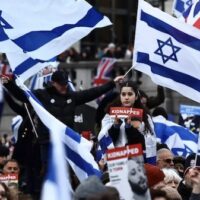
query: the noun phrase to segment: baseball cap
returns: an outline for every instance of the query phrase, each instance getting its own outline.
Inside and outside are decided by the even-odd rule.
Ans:
[[[68,80],[68,75],[63,71],[55,71],[52,75],[51,80],[61,85],[66,85]]]

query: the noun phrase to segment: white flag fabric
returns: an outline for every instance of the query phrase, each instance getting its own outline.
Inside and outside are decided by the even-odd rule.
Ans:
[[[192,153],[196,153],[197,149],[198,135],[192,132],[188,129],[173,122],[167,120],[162,116],[155,116],[157,117],[153,117],[154,127],[157,139],[160,143],[164,143],[167,144],[170,149],[173,153],[174,155],[186,157],[190,154]]]
[[[89,4],[83,0],[36,0],[19,0],[15,1],[11,0],[0,0],[0,47],[1,51],[6,53],[11,52],[27,53],[30,58],[48,61],[50,59],[63,52],[73,44],[91,32],[93,29],[110,25],[112,24],[109,19],[97,11]]]
[[[25,91],[26,94],[29,100],[35,111],[43,123],[50,131],[51,135],[55,134],[55,138],[59,135],[62,141],[62,146],[64,146],[65,152],[65,157],[71,166],[79,180],[82,181],[87,178],[91,175],[95,175],[99,177],[102,175],[96,162],[90,151],[92,147],[92,143],[87,140],[61,122],[52,115],[46,110],[45,109],[36,97],[28,90],[24,84],[19,80],[18,82]],[[54,123],[49,123],[49,122],[53,122]]]
[[[66,161],[65,158],[65,149],[62,141],[63,139],[63,134],[65,131],[65,125],[60,122],[53,116],[46,111],[42,106],[39,101],[35,98],[31,92],[26,89],[25,85],[21,86],[26,90],[25,92],[29,100],[35,111],[38,115],[44,124],[49,128],[51,141],[50,144],[50,150],[48,160],[48,166],[47,175],[43,184],[43,186],[41,196],[41,200],[54,200],[61,199],[59,200],[71,199],[71,187],[68,174]],[[20,79],[18,82],[21,83]],[[52,123],[49,122],[54,122]]]
[[[59,63],[55,61],[56,62],[48,63],[50,64],[41,70],[36,74],[31,77],[30,80],[28,87],[31,91],[34,90],[38,89],[42,89],[44,88],[44,84],[46,84],[50,81],[51,81],[52,74],[56,71]]]
[[[57,67],[58,63],[56,60],[56,58],[54,58],[49,61],[48,62],[36,59],[34,59],[28,56],[27,54],[18,52],[13,52],[11,53],[6,53],[6,55],[9,61],[13,74],[14,74],[24,82],[44,68],[50,65]]]
[[[181,22],[177,19],[167,14],[145,2],[141,0],[139,2],[137,20],[135,42],[134,48],[133,65],[134,68],[150,76],[155,83],[174,90],[187,97],[195,101],[200,102],[200,77],[199,73],[200,59],[199,61],[200,53],[200,34],[199,30],[187,24]],[[145,36],[144,33],[148,33],[148,36]]]

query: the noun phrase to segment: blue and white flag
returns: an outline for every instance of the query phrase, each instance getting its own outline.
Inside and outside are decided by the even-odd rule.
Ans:
[[[191,6],[194,0],[175,0],[173,1],[172,10],[173,14],[177,17],[181,17],[184,12],[190,7],[190,4]]]
[[[81,181],[85,179],[89,176],[92,175],[101,176],[101,173],[97,164],[94,159],[94,158],[90,152],[90,151],[92,147],[92,143],[87,140],[61,122],[48,112],[42,105],[39,101],[25,86],[26,85],[21,84],[21,86],[25,91],[27,96],[35,111],[45,126],[49,129],[51,134],[52,140],[58,140],[59,137],[62,142],[62,147],[63,145],[65,152],[65,156],[67,160],[71,166],[79,180]],[[59,158],[63,158],[60,154]],[[57,164],[60,165],[58,160]],[[48,123],[50,122],[55,122],[53,123]]]
[[[185,157],[188,155],[192,153],[196,153],[197,152],[197,148],[198,136],[186,128],[179,125],[173,122],[167,120],[162,116],[156,116],[158,117],[153,117],[154,127],[154,128],[158,142],[167,144],[170,149],[174,154],[175,155],[177,155]]]
[[[183,14],[184,19],[185,17],[185,21],[186,23],[191,25],[199,29],[200,29],[200,1],[198,0],[196,0]]]
[[[43,89],[45,85],[46,83],[47,85],[50,80],[51,82],[51,78],[54,71],[56,71],[57,67],[56,69],[55,67],[51,65],[49,66],[48,66],[44,68],[38,73],[31,77],[28,87],[31,91],[34,90],[39,89]],[[70,77],[68,75],[68,79],[66,83],[67,85],[68,83],[68,89],[71,91],[76,91],[75,87],[72,82]],[[47,72],[48,71],[50,72]]]
[[[112,122],[109,118],[105,116],[102,121],[102,128],[98,135],[98,140],[100,147],[99,145],[98,154],[98,160],[103,159],[107,158],[106,157],[106,151],[109,149],[115,148],[114,144],[113,143],[112,138],[109,136],[108,131],[111,127],[112,126]]]
[[[181,22],[177,19],[167,14],[156,8],[154,8],[149,4],[144,1],[140,0],[138,10],[136,30],[133,61],[133,68],[142,72],[150,76],[151,78],[156,84],[164,86],[176,91],[185,96],[195,101],[200,102],[200,76],[199,72],[200,60],[200,34],[199,30],[187,24]],[[144,37],[144,33],[148,33],[148,37]]]
[[[14,117],[13,116],[11,124],[11,128],[13,135],[13,136],[15,140],[16,143],[18,139],[18,132],[19,128],[22,123],[23,119],[21,115],[18,115]]]
[[[93,29],[112,25],[109,19],[97,11],[89,4],[83,0],[37,0],[37,2],[34,0],[20,0],[16,1],[10,0],[2,0],[0,3],[0,47],[1,51],[6,53],[13,52],[25,53],[32,58],[47,61],[60,54],[76,42],[90,33]]]
[[[70,178],[68,172],[68,167],[65,162],[64,156],[64,152],[63,149],[61,153],[60,149],[61,150],[58,146],[59,144],[62,148],[62,144],[60,139],[56,140],[52,138],[53,142],[49,146],[48,167],[47,172],[43,186],[41,196],[41,200],[57,200],[57,199],[61,200],[72,199],[72,190],[70,182]]]
[[[50,64],[41,70],[36,74],[30,78],[30,81],[28,87],[31,91],[34,90],[39,89],[43,89],[45,84],[46,84],[50,81],[51,81],[52,74],[57,70],[57,67],[59,63],[57,62],[51,62],[53,63],[48,63]]]
[[[36,74],[44,68],[50,65],[55,66],[59,65],[58,64],[58,61],[57,63],[56,58],[54,58],[48,61],[49,62],[38,60],[39,59],[34,59],[30,57],[26,54],[24,53],[15,52],[11,53],[6,53],[6,55],[9,61],[13,74],[19,78],[24,82],[32,76]]]

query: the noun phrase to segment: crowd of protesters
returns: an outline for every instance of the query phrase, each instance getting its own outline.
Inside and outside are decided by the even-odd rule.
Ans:
[[[99,47],[96,49],[91,48],[93,47],[87,46],[85,47],[80,50],[80,52],[73,47],[72,47],[64,52],[58,56],[58,61],[62,62],[71,63],[69,62],[84,61],[99,60],[103,57],[108,57],[120,59],[131,60],[132,58],[132,53],[133,49],[132,45],[130,45],[126,47],[122,47],[122,45],[117,45],[113,43],[109,43],[109,44],[103,47]]]
[[[103,175],[100,179],[94,176],[90,177],[81,183],[78,180],[72,169],[70,169],[71,181],[75,200],[119,200],[120,196],[119,191],[110,184],[109,174],[106,160],[97,158],[99,143],[97,139],[99,134],[104,131],[111,137],[115,147],[120,147],[133,144],[142,144],[144,161],[143,166],[146,172],[147,181],[152,200],[196,200],[200,199],[200,164],[194,153],[185,157],[174,155],[170,148],[165,144],[157,143],[152,120],[152,115],[167,115],[164,109],[155,109],[165,101],[164,89],[158,85],[158,95],[155,97],[149,97],[142,91],[138,87],[133,81],[125,80],[120,76],[102,86],[83,91],[73,92],[68,92],[66,73],[58,71],[53,74],[51,82],[45,89],[33,91],[34,93],[48,111],[61,121],[73,129],[74,110],[76,106],[92,100],[114,88],[116,84],[120,89],[112,98],[108,98],[104,101],[103,106],[99,105],[99,109],[96,118],[96,124],[98,124],[95,135],[89,138],[93,145],[91,152],[96,160]],[[21,115],[23,122],[18,130],[18,138],[17,142],[12,139],[6,134],[2,135],[0,143],[0,171],[1,175],[8,174],[17,174],[18,178],[18,185],[7,186],[3,183],[0,183],[0,199],[15,200],[28,199],[39,199],[43,180],[47,167],[47,163],[48,159],[47,152],[49,145],[49,140],[48,131],[39,119],[21,90],[16,86],[15,81],[5,77],[3,81],[6,90],[5,99],[16,114]],[[124,51],[119,47],[112,43],[103,49],[99,48],[94,57],[91,57],[91,48],[86,48],[81,53],[77,53],[73,47],[59,56],[58,60],[62,62],[67,62],[83,60],[100,59],[104,56],[118,58],[131,59],[132,53],[132,47],[130,46]],[[109,119],[109,115],[108,111],[111,106],[121,107],[119,106],[138,108],[143,110],[143,118],[142,119],[128,117],[126,120],[122,120],[116,116],[113,121]],[[39,137],[36,137],[35,133],[26,112],[26,105],[28,107]]]

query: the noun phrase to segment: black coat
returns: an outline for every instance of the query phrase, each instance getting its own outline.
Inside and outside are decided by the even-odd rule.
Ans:
[[[178,186],[177,190],[180,195],[181,195],[182,199],[183,200],[189,200],[192,193],[192,188],[185,187],[187,186],[182,182],[184,181],[181,181]]]
[[[76,106],[81,105],[85,103],[93,100],[105,93],[114,88],[115,84],[113,80],[101,86],[97,87],[96,87],[86,90],[74,92],[70,91],[65,95],[59,94],[53,86],[50,86],[44,89],[40,89],[33,91],[33,92],[43,105],[46,110],[48,111],[58,119],[65,124],[70,127],[73,128],[75,110]],[[5,83],[6,88],[19,100],[24,102],[28,102],[28,100],[22,90],[14,84],[12,83],[14,82],[10,82],[6,84]],[[39,137],[40,140],[45,142],[46,138],[48,141],[48,129],[44,126],[40,120],[38,120],[37,126],[37,130]],[[49,122],[52,123],[54,122]]]
[[[28,116],[27,111],[24,105],[24,104],[17,102],[16,99],[15,99],[6,92],[5,91],[4,97],[11,109],[19,115],[21,115],[21,116],[23,120],[19,127],[18,132],[18,139],[16,143],[15,142],[15,146],[12,158],[16,159],[20,164],[28,164],[33,165],[31,164],[35,163],[35,159],[33,162],[33,155],[36,153],[32,153],[36,150],[32,147],[34,147],[34,138],[36,138],[34,131],[33,133],[33,128],[30,120]],[[28,109],[31,116],[32,118],[34,113],[32,107],[29,106]]]
[[[143,151],[147,150],[146,149],[145,144],[145,140],[144,135],[140,133],[137,129],[132,126],[131,126],[127,128],[125,128],[125,132],[127,140],[127,145],[136,144],[141,144],[142,146]],[[118,140],[120,132],[120,128],[119,127],[115,127],[113,124],[110,129],[108,131],[109,136],[111,137],[114,144],[115,145]]]

